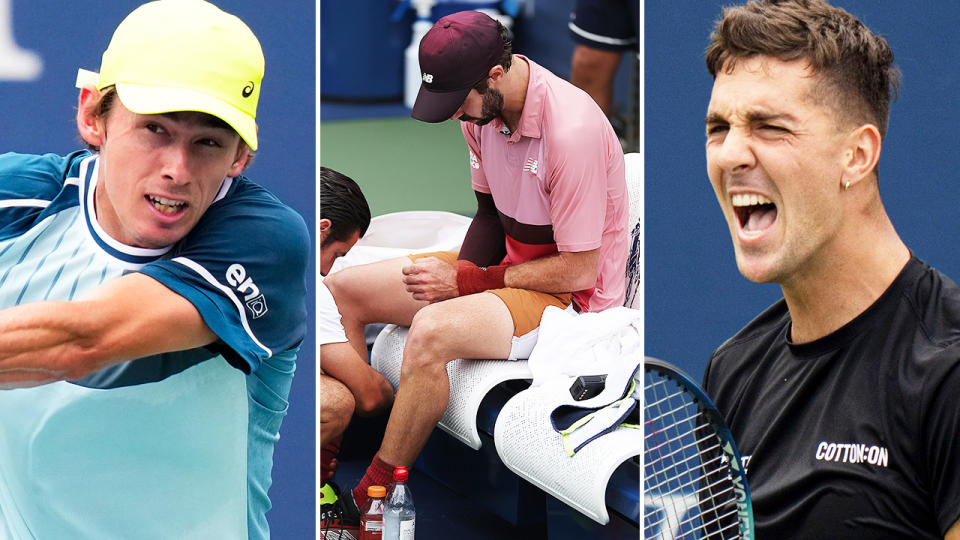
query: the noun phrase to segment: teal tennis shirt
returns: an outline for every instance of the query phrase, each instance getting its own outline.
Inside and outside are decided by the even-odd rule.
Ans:
[[[137,248],[119,243],[99,228],[93,208],[93,193],[97,182],[98,156],[82,151],[67,156],[0,154],[0,308],[44,300],[71,300],[90,288],[133,271],[149,275],[192,303],[219,339],[208,347],[133,360],[94,373],[81,380],[54,383],[34,388],[0,391],[0,538],[27,539],[91,538],[108,539],[268,538],[266,516],[274,446],[286,408],[297,352],[306,330],[305,275],[310,249],[309,233],[302,218],[270,193],[242,176],[225,179],[216,199],[194,229],[180,242],[162,249]]]

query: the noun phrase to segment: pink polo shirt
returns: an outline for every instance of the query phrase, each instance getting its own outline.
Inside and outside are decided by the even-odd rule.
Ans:
[[[572,293],[582,311],[594,312],[624,304],[625,268],[628,251],[628,211],[622,146],[607,119],[589,95],[523,56],[515,55],[515,61],[526,61],[530,68],[528,88],[517,131],[509,135],[502,133],[504,125],[498,117],[484,127],[461,121],[462,130],[470,151],[470,168],[474,190],[492,195],[506,233],[506,263],[515,264],[561,251],[576,252],[599,249],[598,278],[593,288]]]

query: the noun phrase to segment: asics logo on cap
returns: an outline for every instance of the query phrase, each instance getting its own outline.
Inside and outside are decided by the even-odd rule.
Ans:
[[[423,81],[429,84],[433,82],[434,77],[432,74],[424,73],[423,72],[422,79]]]
[[[251,96],[253,92],[255,87],[255,83],[253,81],[249,81],[247,85],[243,88],[242,93],[242,97],[246,98]]]

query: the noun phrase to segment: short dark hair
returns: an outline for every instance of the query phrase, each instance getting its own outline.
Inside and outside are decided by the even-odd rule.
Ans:
[[[320,176],[320,202],[319,219],[329,219],[331,223],[330,233],[321,246],[336,241],[346,241],[357,230],[361,237],[366,233],[371,217],[369,206],[358,184],[348,176],[326,167],[321,167]]]
[[[722,70],[731,71],[738,60],[767,55],[782,61],[806,60],[819,79],[812,96],[817,102],[827,102],[836,110],[838,119],[845,123],[868,122],[876,125],[882,137],[886,135],[891,99],[897,96],[900,75],[887,39],[874,33],[853,15],[822,0],[750,0],[744,5],[724,8],[720,20],[715,24],[705,56],[707,67],[714,79]]]
[[[502,65],[505,71],[509,71],[512,64],[512,48],[513,34],[511,30],[507,28],[500,22],[495,20],[499,34],[503,42],[503,51],[496,65]],[[488,87],[488,77],[485,77],[475,84],[473,88],[481,94],[485,93]]]

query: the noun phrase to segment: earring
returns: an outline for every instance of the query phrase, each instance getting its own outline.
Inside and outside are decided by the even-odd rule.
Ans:
[[[849,189],[851,185],[850,181],[847,181],[844,185],[843,189],[845,190],[845,191]]]

